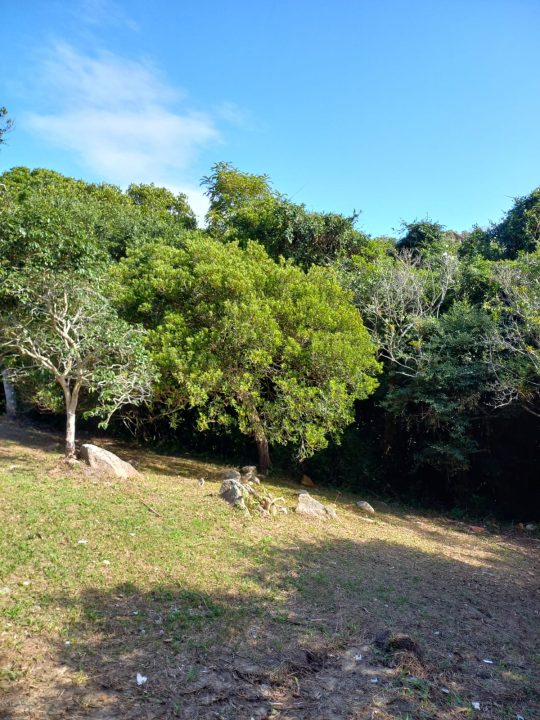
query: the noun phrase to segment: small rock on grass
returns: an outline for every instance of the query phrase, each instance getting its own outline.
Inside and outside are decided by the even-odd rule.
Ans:
[[[234,506],[245,510],[244,494],[245,495],[247,488],[238,480],[234,478],[229,478],[224,480],[223,481],[220,490],[220,495],[225,501]]]
[[[366,501],[362,500],[356,502],[357,507],[363,511],[369,514],[375,514],[375,511],[371,504]]]
[[[257,466],[247,465],[240,468],[240,474],[243,476],[249,476],[250,479],[255,476],[257,475]]]
[[[302,477],[301,482],[302,485],[308,487],[315,487],[315,484],[311,478],[306,474],[305,473]]]
[[[333,508],[324,505],[312,497],[306,492],[299,493],[296,509],[296,513],[314,517],[327,517],[336,518],[336,513]]]

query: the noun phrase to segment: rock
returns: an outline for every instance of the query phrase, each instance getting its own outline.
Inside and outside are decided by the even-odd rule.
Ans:
[[[80,451],[80,458],[92,468],[109,475],[125,479],[128,478],[141,478],[140,473],[129,463],[122,460],[113,453],[97,446],[92,444],[83,444]]]
[[[217,477],[220,480],[232,480],[241,481],[241,474],[236,470],[229,469],[218,472]]]
[[[356,504],[358,508],[369,514],[375,514],[375,511],[371,504],[366,501],[361,500],[363,501],[357,501]]]
[[[243,466],[240,470],[240,474],[243,476],[248,477],[246,478],[251,479],[256,476],[257,472],[257,467],[255,466]]]
[[[223,480],[220,490],[220,497],[233,506],[245,510],[246,508],[244,500],[244,496],[246,492],[245,487],[238,480],[231,478]]]
[[[311,478],[306,474],[305,473],[302,477],[301,482],[302,485],[308,487],[315,487],[315,484]]]
[[[296,512],[302,514],[314,517],[330,517],[335,518],[336,514],[335,510],[324,505],[312,497],[306,491],[299,494],[296,508]]]
[[[537,525],[534,523],[529,523],[525,525],[525,530],[530,531],[535,531],[538,529],[538,525]]]

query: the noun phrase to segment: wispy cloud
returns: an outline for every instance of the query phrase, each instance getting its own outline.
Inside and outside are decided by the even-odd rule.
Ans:
[[[193,165],[202,150],[222,140],[213,116],[189,109],[185,94],[179,89],[171,86],[151,64],[126,59],[104,50],[92,56],[81,54],[68,45],[61,44],[54,47],[43,64],[43,84],[54,99],[54,111],[41,114],[33,113],[26,118],[30,129],[45,141],[73,153],[81,164],[105,180],[123,185],[133,182],[153,182],[173,187],[188,194],[196,212],[204,214],[205,201],[193,176]]]
[[[251,127],[251,121],[249,116],[243,108],[233,102],[225,101],[218,106],[216,111],[219,116],[228,123],[239,128],[244,129]]]
[[[76,16],[78,20],[90,26],[101,27],[107,26],[120,27],[124,27],[134,31],[138,31],[140,26],[113,0],[76,0],[70,4],[71,13]]]

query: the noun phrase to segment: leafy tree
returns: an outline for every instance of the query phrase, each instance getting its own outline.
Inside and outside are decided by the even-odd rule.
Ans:
[[[540,239],[540,186],[527,196],[516,199],[513,206],[500,223],[491,227],[486,234],[488,242],[493,243],[500,248],[506,258],[516,258],[521,251],[527,253],[535,251],[539,247]]]
[[[5,107],[0,107],[0,145],[5,143],[5,135],[13,129],[13,120],[7,117],[9,113]]]
[[[114,185],[88,183],[70,178],[50,170],[16,167],[0,176],[0,246],[4,263],[22,266],[30,262],[35,266],[71,267],[80,269],[81,263],[88,261],[89,265],[121,258],[130,246],[143,244],[157,239],[174,244],[185,231],[195,226],[195,217],[183,194],[175,195],[168,190],[150,185],[131,185],[126,193]]]
[[[413,374],[409,375],[407,381],[391,385],[382,406],[394,415],[402,418],[410,431],[414,431],[415,443],[415,462],[417,466],[424,464],[442,471],[447,480],[457,473],[468,469],[471,454],[478,449],[472,433],[473,422],[478,415],[489,411],[489,400],[497,379],[490,361],[490,341],[497,323],[489,312],[460,300],[439,318],[431,317],[424,326],[421,347]]]
[[[398,248],[405,249],[416,251],[425,251],[435,247],[440,247],[444,240],[445,236],[444,226],[427,218],[420,221],[416,220],[410,223],[402,223],[403,235],[398,241]]]
[[[378,365],[374,358],[375,350],[347,292],[339,286],[332,272],[315,266],[307,274],[290,263],[272,261],[261,246],[250,242],[245,250],[234,243],[225,246],[216,240],[195,238],[186,241],[182,248],[158,245],[136,249],[119,266],[118,300],[131,317],[150,325],[149,346],[160,371],[159,399],[165,413],[172,415],[187,406],[196,410],[199,428],[236,425],[242,433],[253,438],[257,444],[260,469],[265,472],[270,463],[269,444],[294,444],[301,459],[327,445],[329,434],[336,437],[354,417],[354,401],[368,396],[375,388]]]
[[[383,254],[366,260],[366,255],[353,257],[341,270],[341,282],[354,292],[356,302],[377,346],[380,358],[388,364],[392,373],[407,376],[415,376],[422,351],[422,340],[426,324],[439,315],[457,281],[458,259],[446,253],[421,262],[410,250],[393,253],[385,252],[382,246]]]
[[[276,259],[280,257],[290,258],[306,268],[313,264],[325,264],[341,254],[349,254],[366,242],[367,237],[355,228],[356,214],[348,218],[335,213],[322,213],[308,212],[304,205],[295,204],[271,188],[268,176],[243,173],[227,163],[222,162],[215,165],[211,175],[202,180],[211,204],[207,215],[208,229],[211,235],[225,242],[236,241],[244,248],[249,241],[256,241],[263,245],[270,256]]]
[[[143,207],[146,211],[152,211],[165,217],[165,219],[174,220],[177,227],[192,230],[197,227],[197,223],[195,214],[189,205],[186,194],[181,193],[175,194],[166,188],[161,187],[157,187],[153,184],[131,184],[127,191],[127,195],[135,205]]]
[[[517,402],[526,411],[540,418],[540,413],[535,408],[540,392],[540,251],[522,255],[518,261],[503,261],[492,264],[492,276],[496,290],[485,304],[490,307],[497,320],[497,326],[490,339],[490,362],[497,381],[494,388],[495,403],[499,408]]]
[[[19,377],[38,371],[60,386],[64,397],[66,417],[66,432],[65,453],[68,458],[75,457],[75,437],[76,417],[81,391],[91,395],[93,408],[90,414],[104,417],[104,427],[115,410],[127,404],[139,404],[148,398],[152,377],[151,367],[145,352],[142,331],[120,319],[96,286],[71,273],[31,273],[25,276],[17,275],[9,279],[9,291],[17,296],[17,302],[2,320],[0,326],[0,350],[12,363]]]

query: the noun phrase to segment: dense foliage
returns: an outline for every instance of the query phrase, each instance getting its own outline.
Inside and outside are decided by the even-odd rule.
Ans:
[[[181,249],[157,244],[134,250],[118,268],[120,305],[134,318],[153,328],[148,341],[161,373],[156,399],[170,415],[186,407],[197,409],[197,425],[204,430],[213,425],[234,425],[257,442],[260,468],[269,468],[268,444],[294,445],[301,460],[326,445],[329,434],[338,438],[343,428],[354,419],[354,401],[368,396],[376,386],[373,376],[379,368],[374,359],[374,348],[355,308],[331,271],[315,266],[305,273],[292,263],[275,263],[258,244],[250,243],[245,250],[234,243],[226,246],[210,238],[193,237]]]
[[[267,176],[243,173],[226,163],[218,163],[203,181],[210,202],[206,226],[200,230],[185,197],[151,185],[131,185],[125,192],[114,186],[77,181],[48,170],[13,169],[0,177],[0,290],[4,369],[28,375],[17,392],[32,405],[58,410],[42,368],[32,371],[24,343],[52,337],[46,302],[67,293],[74,307],[99,307],[101,334],[81,333],[82,342],[97,345],[102,363],[95,377],[110,370],[108,391],[93,378],[81,386],[82,407],[88,415],[116,407],[117,391],[114,352],[131,347],[137,391],[125,398],[135,428],[154,427],[154,436],[170,441],[202,429],[204,438],[228,433],[244,441],[245,460],[257,446],[261,467],[269,465],[269,448],[283,448],[278,457],[301,462],[321,481],[402,494],[472,509],[488,504],[503,514],[522,513],[539,497],[536,469],[540,456],[538,425],[540,421],[540,188],[518,200],[498,225],[457,233],[428,218],[404,224],[399,238],[370,238],[356,228],[357,215],[311,212],[273,189]]]

